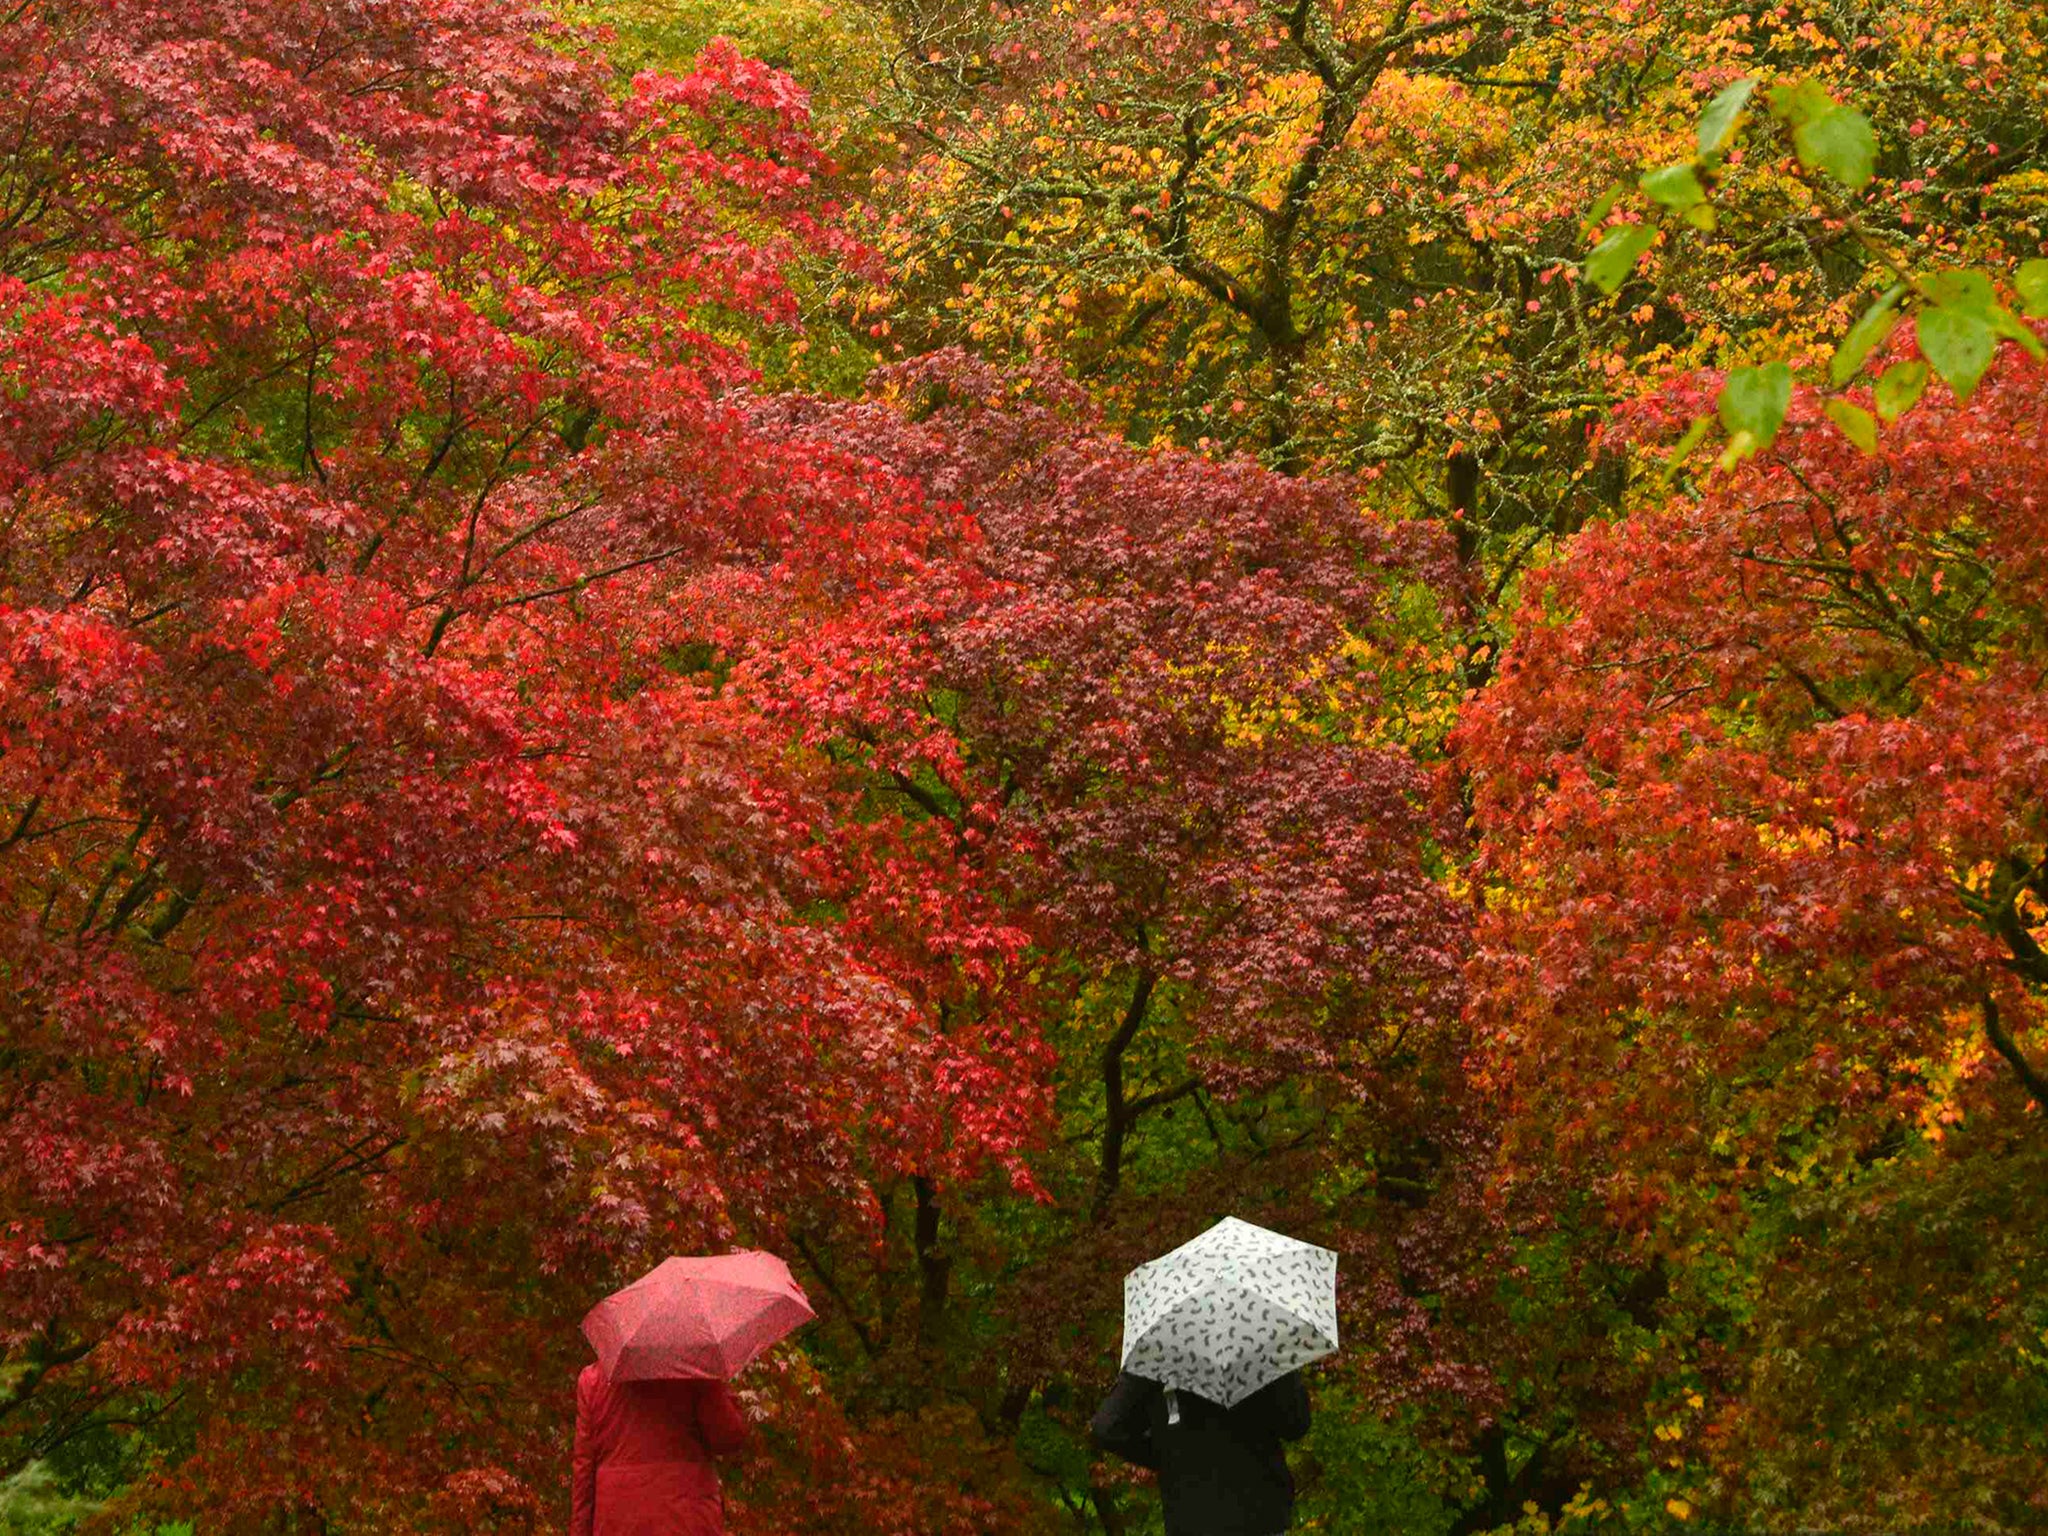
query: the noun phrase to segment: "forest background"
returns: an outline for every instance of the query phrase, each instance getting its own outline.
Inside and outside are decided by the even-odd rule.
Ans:
[[[664,1253],[758,1243],[791,1258],[821,1320],[744,1384],[758,1444],[727,1481],[737,1531],[1144,1533],[1159,1520],[1145,1481],[1089,1452],[1085,1421],[1112,1377],[1123,1271],[1232,1213],[1339,1251],[1345,1351],[1317,1371],[1298,1525],[1321,1532],[2038,1530],[2048,1441],[2048,701],[2048,375],[2030,319],[2048,311],[2048,17],[2006,0],[1798,0],[1781,6],[1192,0],[1146,4],[597,0],[545,10],[491,0],[22,0],[0,14],[0,886],[0,1528],[163,1532],[541,1530],[561,1525],[580,1313]]]

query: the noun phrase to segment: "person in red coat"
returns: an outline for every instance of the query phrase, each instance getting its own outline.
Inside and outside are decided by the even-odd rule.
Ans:
[[[747,1425],[727,1384],[717,1380],[665,1380],[612,1383],[595,1364],[583,1368],[577,1384],[577,1417],[574,1445],[571,1536],[723,1536],[723,1505],[714,1459],[737,1453],[746,1439]]]

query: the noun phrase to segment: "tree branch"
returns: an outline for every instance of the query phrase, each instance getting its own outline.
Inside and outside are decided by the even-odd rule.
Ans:
[[[40,1334],[29,1346],[28,1361],[21,1373],[0,1397],[0,1420],[4,1418],[30,1398],[50,1371],[83,1358],[96,1347],[96,1342],[81,1341],[61,1348],[52,1348],[47,1334]]]
[[[2006,1060],[2034,1100],[2044,1111],[2048,1111],[2048,1080],[2033,1066],[2004,1027],[1997,1004],[1987,989],[1981,997],[1985,1033],[1992,1046]]]
[[[1103,1222],[1120,1185],[1124,1146],[1134,1116],[1124,1097],[1123,1056],[1144,1023],[1158,977],[1149,965],[1140,968],[1121,1024],[1103,1047],[1099,1058],[1105,1094],[1106,1115],[1096,1187],[1090,1213],[1091,1223]]]
[[[848,1299],[832,1270],[828,1267],[802,1235],[792,1232],[791,1240],[798,1253],[824,1286],[828,1294],[834,1299],[866,1354],[872,1359],[881,1354],[881,1344]]]
[[[1200,1077],[1191,1077],[1174,1087],[1151,1092],[1131,1101],[1126,1107],[1126,1121],[1133,1121],[1146,1112],[1173,1102],[1197,1092],[1203,1086]]]
[[[957,818],[943,806],[940,801],[913,778],[899,769],[891,768],[890,775],[894,786],[923,809],[934,819],[957,824]]]
[[[493,605],[491,611],[495,612],[577,592],[593,584],[634,570],[666,561],[688,551],[686,546],[677,546],[581,576],[570,582],[505,599]]]

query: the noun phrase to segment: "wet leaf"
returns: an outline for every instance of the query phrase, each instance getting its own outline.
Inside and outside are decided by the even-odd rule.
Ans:
[[[2015,280],[2024,313],[2031,318],[2048,318],[2048,259],[2036,258],[2023,263],[2018,269]]]
[[[1841,400],[1829,400],[1824,408],[1827,415],[1853,444],[1866,453],[1874,452],[1877,448],[1878,436],[1877,422],[1870,413],[1851,403]]]
[[[1830,366],[1830,379],[1838,388],[1856,374],[1870,353],[1887,338],[1900,319],[1898,304],[1907,289],[1901,282],[1887,289],[1851,327],[1836,350]]]
[[[1899,363],[1888,369],[1878,380],[1874,393],[1878,413],[1886,423],[1891,423],[1915,405],[1923,392],[1929,376],[1929,369],[1925,362],[1917,359]]]
[[[1681,212],[1704,202],[1706,194],[1692,164],[1686,161],[1644,174],[1639,183],[1644,193],[1653,201],[1664,207]]]
[[[1745,78],[1735,82],[1717,94],[1700,117],[1697,133],[1698,150],[1702,157],[1715,157],[1724,153],[1731,143],[1739,127],[1746,108],[1758,84],[1756,78]]]
[[[1922,309],[1915,318],[1919,346],[1930,367],[1952,388],[1959,403],[1968,401],[1996,353],[1997,336],[1990,319],[1967,308],[1952,306],[1935,306]]]
[[[1733,439],[1746,433],[1752,445],[1748,451],[1763,451],[1773,444],[1791,402],[1792,376],[1789,366],[1780,361],[1757,366],[1732,369],[1716,402],[1720,420]]]
[[[1584,268],[1585,278],[1603,293],[1613,294],[1627,278],[1641,255],[1655,240],[1657,231],[1654,225],[1630,224],[1612,228],[1587,257]]]

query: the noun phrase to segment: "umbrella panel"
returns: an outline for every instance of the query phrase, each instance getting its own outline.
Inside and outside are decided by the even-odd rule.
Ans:
[[[774,1343],[814,1316],[805,1297],[781,1261],[760,1252],[708,1258],[673,1258],[597,1305],[584,1319],[583,1330],[612,1380],[728,1378]]]
[[[1192,1241],[1130,1273],[1126,1279],[1125,1368],[1230,1406],[1274,1379],[1337,1349],[1334,1252],[1228,1217]]]
[[[1319,1324],[1276,1307],[1261,1296],[1237,1287],[1226,1287],[1187,1297],[1158,1317],[1151,1327],[1127,1343],[1123,1366],[1134,1373],[1230,1406],[1295,1369],[1334,1352],[1335,1336]]]

